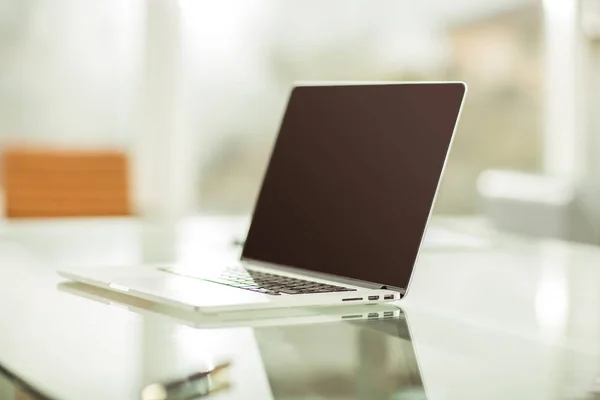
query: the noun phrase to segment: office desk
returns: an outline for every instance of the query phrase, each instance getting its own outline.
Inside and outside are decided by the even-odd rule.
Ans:
[[[27,398],[14,387],[29,388],[51,399],[136,399],[147,384],[182,377],[222,361],[230,361],[230,387],[209,397],[219,399],[361,398],[366,399],[594,399],[600,392],[600,252],[597,248],[492,234],[481,241],[465,241],[439,246],[432,229],[431,239],[419,260],[408,297],[400,303],[405,315],[367,321],[347,320],[296,325],[202,329],[168,315],[133,310],[118,302],[106,304],[57,289],[60,279],[54,272],[60,266],[105,264],[116,265],[138,262],[143,254],[139,222],[130,219],[8,223],[0,228],[0,399]],[[240,230],[240,223],[229,219],[193,218],[183,224],[177,248],[179,256],[204,262],[226,262],[236,258],[238,249],[231,246],[231,236]]]

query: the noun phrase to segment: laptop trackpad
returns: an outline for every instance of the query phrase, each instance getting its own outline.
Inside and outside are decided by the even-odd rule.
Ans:
[[[160,276],[133,278],[124,278],[111,280],[113,284],[125,287],[132,291],[138,292],[197,307],[212,307],[267,303],[270,302],[268,296],[262,294],[235,288],[191,278],[168,274],[164,274],[164,276]]]

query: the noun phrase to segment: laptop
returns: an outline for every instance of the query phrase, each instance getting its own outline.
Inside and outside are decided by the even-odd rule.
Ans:
[[[378,303],[398,300],[407,295],[414,268],[465,97],[466,85],[461,82],[403,83],[349,83],[296,85],[291,92],[259,194],[239,262],[230,265],[184,264],[84,268],[58,271],[60,275],[68,279],[154,301],[187,308],[206,313],[289,307],[304,307]]]

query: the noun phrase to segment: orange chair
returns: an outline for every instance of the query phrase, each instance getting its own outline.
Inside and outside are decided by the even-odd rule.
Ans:
[[[126,156],[119,151],[65,150],[15,148],[4,150],[2,157],[2,181],[5,197],[6,216],[10,218],[79,217],[119,216],[131,215],[128,178],[128,165]]]

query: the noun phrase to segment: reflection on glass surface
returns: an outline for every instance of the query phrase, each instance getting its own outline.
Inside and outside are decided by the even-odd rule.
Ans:
[[[12,373],[0,366],[0,399],[30,400],[47,400],[48,398],[31,388],[26,384],[15,377]]]
[[[209,370],[218,362],[231,362],[231,387],[223,394],[230,398],[291,399],[427,399],[407,322],[401,309],[387,304],[335,307],[301,308],[223,314],[212,316],[158,304],[117,293],[73,282],[59,284],[58,289],[88,301],[104,303],[108,307],[125,308],[141,317],[143,328],[141,363],[143,372],[141,376],[141,387],[184,378],[199,371]]]
[[[394,317],[378,319],[358,320],[349,322],[256,328],[254,332],[274,399],[366,399],[370,400],[391,399],[427,399],[423,383],[405,317]],[[286,344],[273,347],[274,343]]]
[[[555,340],[563,335],[565,330],[569,312],[569,297],[567,279],[568,273],[569,253],[569,249],[565,246],[555,243],[551,245],[544,245],[540,246],[542,265],[542,269],[535,296],[535,311],[538,322],[545,336],[545,340],[550,341]]]

